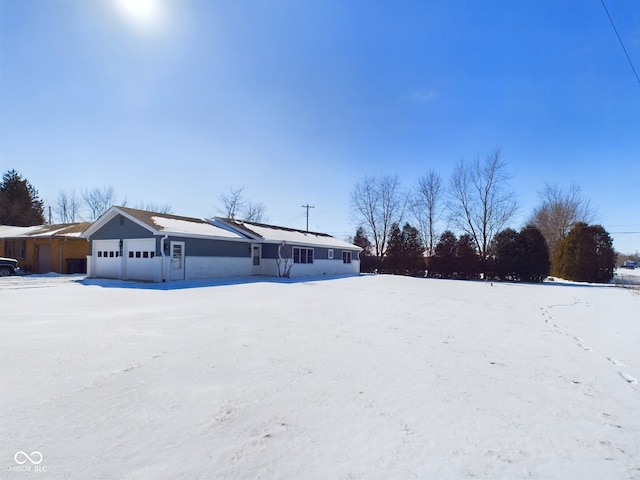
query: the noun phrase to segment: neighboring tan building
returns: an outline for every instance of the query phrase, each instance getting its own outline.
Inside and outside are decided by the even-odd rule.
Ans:
[[[89,221],[84,223],[58,224],[24,227],[0,225],[0,256],[17,259],[21,268],[27,272],[36,273],[45,273],[54,272],[63,274],[76,273],[86,273],[86,260],[89,250],[89,242],[79,235],[90,225]]]

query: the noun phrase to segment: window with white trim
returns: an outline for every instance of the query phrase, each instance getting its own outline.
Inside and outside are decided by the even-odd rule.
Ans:
[[[350,264],[352,260],[352,252],[350,251],[343,251],[342,254],[343,263],[347,264],[348,263]]]
[[[334,250],[332,249],[328,249],[328,259],[333,259],[334,257]]]
[[[309,248],[293,247],[293,256],[294,264],[298,263],[299,264],[313,264],[313,249]]]

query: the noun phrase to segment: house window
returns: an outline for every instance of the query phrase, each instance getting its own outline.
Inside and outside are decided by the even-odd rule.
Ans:
[[[293,255],[294,263],[303,264],[313,264],[313,249],[308,248],[304,248],[294,247],[293,250]]]
[[[329,249],[328,252],[328,259],[333,259],[334,257],[334,251],[333,249]]]
[[[18,259],[26,259],[26,241],[13,240],[15,241],[5,241],[5,251],[4,253],[6,257]]]
[[[352,252],[350,251],[343,251],[342,254],[343,263],[348,264],[346,263],[351,263],[352,259]]]

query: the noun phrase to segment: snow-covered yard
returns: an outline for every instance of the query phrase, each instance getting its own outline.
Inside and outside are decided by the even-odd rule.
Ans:
[[[553,282],[540,285],[493,284],[384,276],[367,276],[300,281],[252,280],[142,284],[68,277],[31,276],[0,279],[0,478],[167,479],[313,479],[508,478],[607,479],[640,478],[640,342],[640,296],[637,290]]]

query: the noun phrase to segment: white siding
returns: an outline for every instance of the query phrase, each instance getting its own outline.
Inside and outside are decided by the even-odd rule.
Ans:
[[[251,258],[218,257],[201,257],[187,256],[185,260],[185,279],[207,279],[221,277],[246,276],[252,275],[252,262]]]

